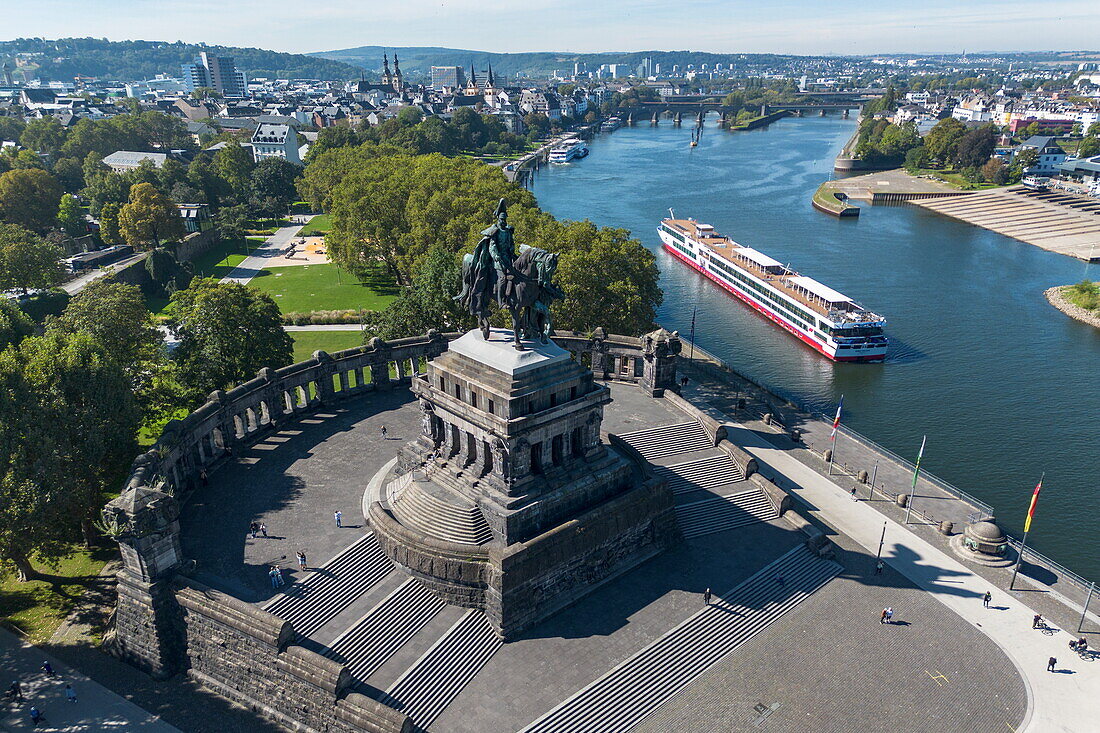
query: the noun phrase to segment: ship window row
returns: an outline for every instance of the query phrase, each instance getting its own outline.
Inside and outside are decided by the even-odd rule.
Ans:
[[[689,248],[682,244],[678,242],[673,242],[673,247],[685,255],[691,258],[691,259],[695,259],[695,255]]]
[[[808,326],[803,323],[816,324],[815,320],[809,313],[781,298],[768,289],[744,275],[730,266],[716,259],[712,259],[712,264],[719,270],[720,274],[729,276],[769,301],[780,309],[784,314],[793,319],[800,326],[806,330],[812,330],[812,325]]]
[[[670,235],[675,239],[682,243],[684,242],[684,236],[672,228],[666,225],[662,225],[662,229]]]

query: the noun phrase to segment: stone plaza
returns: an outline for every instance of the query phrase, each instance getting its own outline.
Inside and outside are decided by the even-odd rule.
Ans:
[[[460,335],[439,333],[332,354],[262,375],[209,404],[169,430],[157,453],[138,461],[128,490],[113,504],[127,568],[121,574],[115,645],[118,655],[161,679],[183,675],[288,729],[333,731],[1016,730],[1028,711],[1028,691],[1015,664],[994,641],[891,568],[875,574],[875,559],[862,546],[808,519],[789,497],[783,477],[727,437],[732,429],[676,393],[679,343],[675,335],[659,331],[641,339],[597,334],[555,336],[553,390],[526,387],[512,397],[538,396],[533,407],[504,412],[505,383],[491,384],[491,372],[462,366],[465,347],[448,348]],[[552,577],[563,583],[561,596],[530,585],[510,599],[492,562],[510,552],[543,552],[523,579]],[[569,507],[571,492],[599,485],[599,473],[626,476],[606,456],[630,465],[630,480],[619,479]],[[506,418],[497,426],[472,420],[471,383],[478,410]],[[430,496],[403,510],[401,491],[415,484]],[[617,550],[597,557],[616,537],[629,534],[634,555]],[[628,512],[599,511],[617,500],[647,499]],[[564,509],[524,515],[551,496]],[[878,624],[879,610],[895,608],[895,624]],[[506,624],[509,602],[523,615],[522,623]],[[456,374],[472,378],[453,400]],[[548,598],[544,611],[529,602],[533,592]],[[521,480],[533,465],[537,491]],[[263,522],[267,533],[251,537],[251,522]],[[411,562],[408,548],[432,551]],[[306,570],[297,568],[296,552],[305,552]],[[271,567],[286,584],[273,588]],[[472,576],[453,569],[475,564]],[[506,444],[494,450],[490,432]]]

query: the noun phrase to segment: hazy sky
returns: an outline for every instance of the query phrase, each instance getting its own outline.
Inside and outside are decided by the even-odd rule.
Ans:
[[[107,0],[3,0],[1,38],[93,36],[112,39],[179,40],[303,52],[371,45],[404,46],[443,46],[491,51],[705,50],[719,52],[766,52],[820,54],[941,51],[1070,50],[1100,48],[1100,1],[941,0],[852,2],[809,0],[388,0]]]

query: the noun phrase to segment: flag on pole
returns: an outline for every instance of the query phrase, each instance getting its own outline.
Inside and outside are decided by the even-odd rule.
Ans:
[[[915,489],[918,479],[921,461],[926,442],[926,435],[922,439],[922,444],[915,464],[915,468],[912,483],[912,488]]]
[[[1042,485],[1043,479],[1042,477],[1034,490],[1025,522],[1024,529],[1025,534],[1029,531],[1039,495]]]
[[[834,420],[832,426],[830,437],[834,442],[840,421],[843,401],[843,394],[840,399]]]

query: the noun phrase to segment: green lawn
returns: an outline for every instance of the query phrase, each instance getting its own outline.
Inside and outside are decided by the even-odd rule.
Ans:
[[[261,271],[249,284],[272,295],[283,313],[351,309],[379,310],[385,307],[394,299],[395,295],[378,293],[378,289],[360,283],[353,275],[339,271],[335,264],[322,264],[273,268]]]
[[[224,277],[238,264],[246,258],[246,249],[251,249],[264,240],[260,239],[259,242],[253,241],[244,242],[238,241],[222,241],[203,254],[191,261],[192,268],[196,277]]]
[[[327,234],[331,227],[331,221],[328,214],[322,214],[313,218],[304,226],[299,231],[296,236],[315,236]]]
[[[5,569],[0,575],[0,623],[15,630],[35,645],[48,641],[79,598],[89,586],[98,581],[98,574],[112,554],[110,550],[98,549],[91,551],[81,550],[62,560],[58,568],[51,568],[35,561],[34,566],[42,574],[42,578],[20,583],[13,572]]]
[[[309,359],[314,351],[321,350],[331,353],[361,345],[362,341],[362,331],[311,331],[289,332],[294,341],[294,354],[293,359],[295,363]]]

